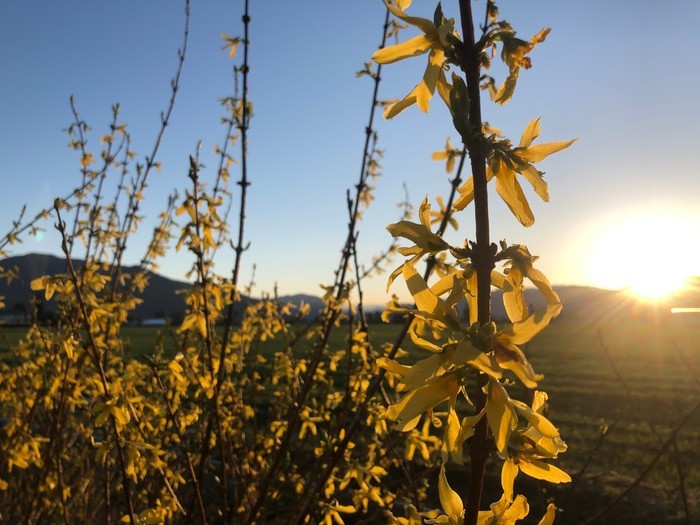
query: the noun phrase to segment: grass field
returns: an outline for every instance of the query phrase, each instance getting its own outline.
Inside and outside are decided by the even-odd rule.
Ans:
[[[540,386],[550,394],[550,415],[570,447],[561,459],[561,465],[573,475],[575,482],[558,493],[565,493],[557,499],[573,519],[562,519],[560,523],[581,523],[581,518],[592,516],[633,482],[645,469],[670,437],[673,430],[700,399],[700,343],[697,337],[700,322],[690,323],[668,318],[664,323],[630,320],[593,326],[575,323],[555,323],[530,344],[529,355],[535,369],[546,375]],[[700,516],[700,411],[696,411],[679,430],[675,440],[671,440],[666,452],[637,487],[598,523],[699,523]],[[584,474],[576,481],[577,475],[597,448]],[[691,519],[686,521],[683,491]],[[606,426],[610,432],[601,441],[601,432]],[[683,478],[683,489],[679,481],[679,467]]]
[[[700,342],[698,335],[700,320],[688,322],[667,318],[663,323],[650,320],[622,320],[593,324],[571,320],[556,321],[524,349],[536,370],[546,376],[539,386],[550,394],[550,417],[560,430],[570,449],[560,458],[559,465],[572,475],[574,483],[560,487],[546,487],[518,478],[522,491],[527,494],[533,509],[533,523],[549,497],[556,497],[557,505],[566,509],[557,519],[557,524],[578,524],[593,516],[634,482],[668,441],[665,452],[638,485],[618,504],[597,523],[700,523],[700,410],[696,411],[677,432],[675,439],[669,439],[679,422],[700,399]],[[161,329],[128,327],[123,332],[125,344],[132,356],[143,357],[150,353]],[[377,344],[393,340],[398,329],[397,325],[372,325],[371,336]],[[14,344],[25,331],[20,328],[3,328],[6,344]],[[498,485],[497,462],[492,462],[487,492]],[[166,352],[173,352],[176,347],[173,337],[164,332],[163,341]],[[342,345],[347,334],[341,327],[335,333],[332,346]],[[267,343],[266,352],[281,349],[281,340]],[[418,355],[416,348],[406,348],[414,355]],[[460,477],[456,470],[449,479]],[[608,434],[601,437],[604,428]]]

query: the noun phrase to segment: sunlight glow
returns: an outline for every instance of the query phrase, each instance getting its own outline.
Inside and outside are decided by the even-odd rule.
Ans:
[[[626,291],[634,296],[644,299],[653,300],[657,301],[665,298],[682,288],[686,279],[679,275],[669,275],[668,277],[653,279],[648,279],[641,277],[635,282],[631,282]]]
[[[699,218],[666,210],[625,216],[604,226],[593,247],[590,264],[593,278],[598,285],[607,288],[621,288],[640,299],[652,301],[661,300],[680,290],[688,277],[700,274],[700,244],[696,240]]]

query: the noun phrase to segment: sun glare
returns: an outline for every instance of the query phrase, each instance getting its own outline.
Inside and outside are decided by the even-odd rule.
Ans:
[[[698,218],[671,212],[657,212],[624,217],[605,225],[604,230],[598,237],[593,250],[591,264],[592,279],[600,286],[608,288],[624,289],[637,298],[652,301],[662,300],[682,288],[688,277],[700,274],[700,245],[694,240],[698,230]]]
[[[642,299],[655,300],[661,300],[669,296],[683,287],[686,278],[676,275],[672,275],[667,278],[663,278],[652,280],[648,280],[644,278],[639,278],[637,282],[632,282],[626,289],[629,293]]]

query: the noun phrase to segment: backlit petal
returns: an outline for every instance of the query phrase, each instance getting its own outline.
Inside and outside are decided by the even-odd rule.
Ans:
[[[456,395],[459,389],[456,376],[453,374],[445,374],[430,381],[425,385],[407,394],[397,403],[388,408],[386,414],[389,419],[397,421],[396,429],[400,431],[408,431],[415,427],[421,415],[430,409]]]
[[[373,54],[372,59],[379,64],[390,64],[408,58],[423,55],[432,47],[430,41],[423,35],[419,35],[401,43],[386,47],[378,50]]]
[[[518,170],[531,185],[540,198],[545,202],[549,202],[549,196],[547,183],[542,177],[542,172],[538,171],[535,167],[529,164],[523,168],[518,168]]]
[[[539,523],[538,525],[553,525],[556,513],[557,508],[554,504],[550,503],[547,508],[545,515]]]
[[[396,17],[405,22],[418,28],[427,35],[433,35],[437,38],[437,29],[433,23],[433,22],[427,19],[418,17],[413,17],[408,15],[402,10],[388,4],[387,7]]]
[[[515,172],[502,166],[496,178],[496,190],[511,211],[523,226],[528,227],[534,225],[534,216],[520,185],[515,176]]]
[[[529,341],[538,333],[548,325],[550,321],[560,313],[562,308],[562,304],[558,303],[549,305],[545,308],[532,313],[528,318],[521,322],[512,324],[501,333],[513,344],[518,345],[523,344]]]
[[[490,379],[488,386],[488,396],[486,406],[486,413],[489,426],[493,432],[496,449],[501,457],[507,457],[507,444],[510,436],[517,425],[517,416],[507,393],[501,384],[494,379]]]
[[[386,107],[383,117],[387,119],[391,119],[400,113],[405,109],[416,103],[416,96],[415,92],[417,88],[414,88],[405,98]]]
[[[532,143],[540,134],[540,126],[539,124],[540,118],[537,118],[529,123],[526,127],[521,138],[520,142],[519,147],[524,148],[528,148]]]
[[[403,272],[403,276],[418,309],[424,312],[431,314],[436,318],[447,322],[446,318],[448,313],[445,303],[430,290],[422,276],[420,276],[413,266],[408,265],[404,265]]]
[[[524,150],[518,152],[523,159],[529,162],[538,162],[552,154],[567,148],[578,139],[574,139],[569,141],[555,142],[548,143],[531,146]]]
[[[456,523],[463,513],[464,508],[462,500],[456,492],[452,490],[447,481],[444,464],[441,468],[440,473],[438,487],[440,503],[442,507],[450,518]]]
[[[439,75],[442,70],[442,66],[444,59],[444,51],[441,49],[433,49],[430,53],[427,66],[423,76],[422,82],[417,86],[416,97],[416,102],[419,108],[426,113],[429,109],[429,102],[433,95],[437,86]]]
[[[572,481],[569,475],[560,469],[554,466],[538,460],[528,460],[522,459],[518,465],[522,472],[529,476],[556,484],[561,483],[566,483]]]

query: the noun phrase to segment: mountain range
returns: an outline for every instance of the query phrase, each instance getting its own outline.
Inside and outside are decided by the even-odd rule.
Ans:
[[[7,318],[26,318],[31,309],[31,302],[35,295],[43,296],[31,290],[30,284],[34,279],[46,275],[54,275],[66,272],[66,259],[48,254],[31,253],[24,255],[10,257],[0,261],[0,267],[6,271],[15,269],[17,278],[8,283],[6,279],[0,279],[0,296],[4,297],[5,309],[0,312],[0,316]],[[184,292],[192,285],[187,282],[171,279],[156,273],[150,273],[147,286],[143,292],[135,295],[143,301],[132,313],[133,321],[140,321],[157,318],[168,318],[178,323],[183,317],[186,308]],[[320,298],[308,295],[292,295],[278,298],[283,302],[289,302],[299,305],[302,301],[311,305],[311,314],[317,313],[324,305]],[[255,299],[243,296],[237,307],[239,311]],[[53,300],[43,304],[49,312],[55,311],[56,306]],[[135,267],[124,267],[123,272],[127,274],[134,274],[139,268]],[[84,262],[76,258],[73,262],[76,268],[80,268]]]
[[[656,304],[645,303],[620,290],[609,290],[586,286],[555,286],[565,307],[560,317],[572,319],[583,318],[594,321],[617,315],[632,316],[646,315],[659,309],[670,311],[670,307],[700,307],[700,276],[689,279],[684,290],[673,295],[663,302]],[[44,275],[53,275],[65,272],[67,263],[64,258],[46,254],[31,253],[25,255],[10,257],[0,262],[0,267],[6,270],[16,269],[18,278],[8,283],[6,279],[0,279],[0,296],[4,297],[5,309],[0,312],[0,316],[6,320],[26,319],[31,309],[31,301],[35,294],[30,288],[31,281]],[[144,301],[134,310],[132,316],[135,321],[167,317],[176,322],[182,319],[185,309],[184,293],[192,284],[171,279],[153,272],[149,277],[149,283],[143,293],[136,295]],[[298,305],[303,301],[311,306],[311,315],[318,313],[323,306],[322,300],[314,295],[298,294],[279,298],[281,302],[290,302]],[[524,293],[525,301],[531,310],[543,307],[546,301],[536,289],[526,289]],[[504,320],[506,316],[501,293],[495,291],[492,300],[492,314],[495,320]],[[243,297],[238,307],[239,311],[256,298]],[[49,311],[55,311],[55,305],[52,300],[43,305]],[[124,267],[124,273],[131,274],[136,271],[137,267]],[[73,260],[75,267],[82,267],[83,261]],[[367,308],[369,312],[378,308]]]

